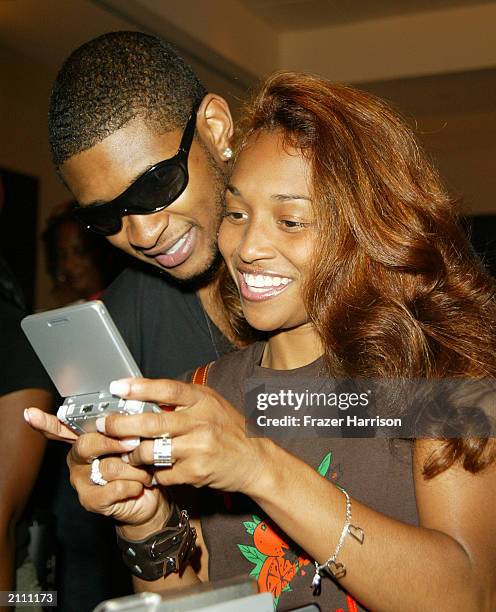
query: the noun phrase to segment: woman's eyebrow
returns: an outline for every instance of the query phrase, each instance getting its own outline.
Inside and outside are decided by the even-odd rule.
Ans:
[[[231,184],[227,184],[226,189],[228,191],[233,195],[236,196],[241,196],[241,194],[238,189]]]
[[[300,200],[311,201],[311,199],[308,195],[300,194],[289,194],[282,193],[278,194],[273,194],[269,197],[279,202],[283,202],[295,200]],[[231,184],[227,184],[226,188],[233,196],[238,197],[243,197],[241,193],[235,186]]]
[[[271,198],[282,202],[290,200],[302,200],[311,201],[311,199],[308,195],[298,194],[272,194]]]

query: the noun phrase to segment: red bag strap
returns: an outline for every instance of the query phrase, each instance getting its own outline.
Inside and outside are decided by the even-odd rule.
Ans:
[[[205,365],[198,367],[194,372],[191,381],[194,384],[205,385],[207,384],[208,376],[209,369],[213,362],[210,362]]]

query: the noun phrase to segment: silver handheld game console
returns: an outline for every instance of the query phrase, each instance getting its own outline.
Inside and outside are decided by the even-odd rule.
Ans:
[[[140,371],[104,304],[99,301],[92,301],[27,316],[21,321],[21,327],[64,401],[57,414],[58,418],[78,434],[96,431],[96,419],[107,414],[137,414],[145,412],[161,412],[160,408],[154,403],[122,399],[112,395],[108,390],[110,382],[116,379],[141,376]]]

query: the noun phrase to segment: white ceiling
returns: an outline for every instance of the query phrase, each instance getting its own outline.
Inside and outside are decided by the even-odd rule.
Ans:
[[[347,24],[380,18],[459,7],[495,3],[478,0],[356,0],[352,2],[335,0],[239,0],[245,7],[276,30],[281,31],[286,31],[324,27]]]

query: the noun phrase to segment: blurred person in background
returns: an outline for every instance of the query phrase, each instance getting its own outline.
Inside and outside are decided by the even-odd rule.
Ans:
[[[85,231],[73,216],[72,209],[75,203],[71,202],[56,208],[49,218],[43,236],[45,251],[46,267],[53,282],[52,295],[56,305],[60,306],[81,300],[97,299],[105,287],[110,283],[120,270],[118,255],[116,251],[110,247],[104,238]]]
[[[28,544],[29,538],[28,525],[24,512],[41,463],[45,446],[45,439],[25,425],[23,410],[34,402],[43,410],[48,411],[52,408],[51,384],[41,364],[31,348],[20,327],[20,321],[27,313],[24,298],[16,280],[4,259],[0,257],[0,328],[2,332],[0,348],[0,464],[2,468],[0,474],[0,590],[22,590],[34,592],[39,588],[35,568],[28,556]],[[3,203],[3,199],[0,180],[0,213]]]

